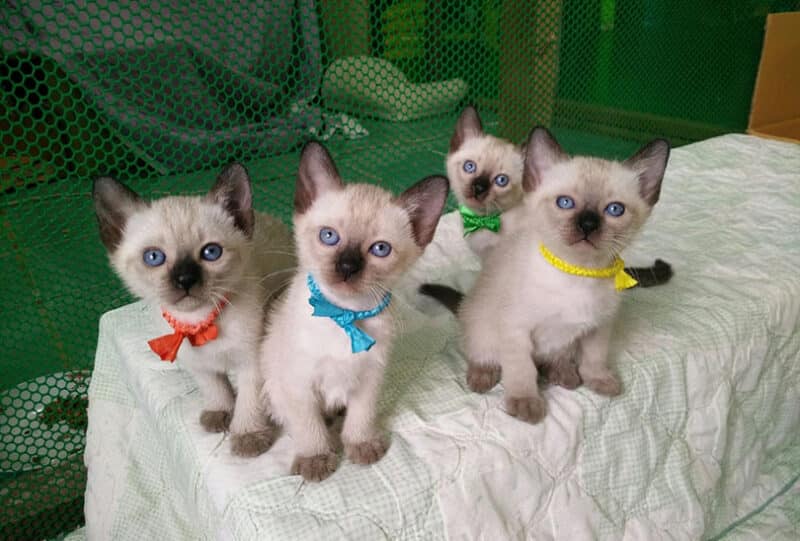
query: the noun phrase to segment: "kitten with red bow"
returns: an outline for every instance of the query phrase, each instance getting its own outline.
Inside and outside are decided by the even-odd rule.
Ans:
[[[234,163],[223,170],[208,194],[201,196],[171,196],[147,202],[125,185],[110,177],[97,178],[93,188],[93,198],[102,241],[107,249],[111,265],[130,291],[153,307],[155,317],[164,319],[173,331],[148,341],[155,360],[176,361],[195,378],[204,402],[199,424],[208,432],[230,431],[232,453],[241,456],[254,456],[268,450],[277,435],[276,428],[267,415],[259,395],[263,385],[257,361],[257,351],[263,334],[265,305],[273,298],[287,275],[282,273],[294,265],[292,242],[288,230],[279,220],[253,211],[251,182],[245,167]],[[236,391],[229,377],[234,375]]]

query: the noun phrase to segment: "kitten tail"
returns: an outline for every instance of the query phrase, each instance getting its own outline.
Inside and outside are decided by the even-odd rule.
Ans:
[[[454,314],[456,314],[465,295],[457,290],[448,286],[437,284],[422,284],[419,288],[419,292],[424,295],[434,298]]]
[[[625,272],[635,278],[639,284],[635,287],[640,287],[644,288],[662,285],[670,281],[674,273],[670,264],[660,259],[656,259],[653,266],[645,267],[626,267]]]

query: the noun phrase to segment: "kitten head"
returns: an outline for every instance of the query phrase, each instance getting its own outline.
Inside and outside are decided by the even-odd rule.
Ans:
[[[483,132],[481,121],[476,110],[469,105],[461,114],[450,142],[450,148],[446,161],[447,172],[455,195],[459,203],[480,214],[487,214],[504,211],[518,204],[523,197],[522,182],[523,158],[521,151],[516,145]]]
[[[669,142],[661,139],[654,140],[624,162],[619,162],[584,156],[570,157],[565,153],[551,134],[545,128],[534,128],[527,143],[523,184],[526,194],[526,214],[536,220],[544,242],[556,253],[576,261],[608,261],[621,252],[630,242],[647,219],[660,194],[660,189],[670,150]]]
[[[357,296],[380,298],[422,253],[425,246],[431,241],[448,193],[447,179],[441,176],[427,177],[398,196],[376,186],[368,184],[344,184],[327,150],[320,143],[307,143],[302,152],[296,185],[294,228],[300,268],[312,273],[319,284],[338,298]]]
[[[129,188],[111,177],[98,177],[93,186],[93,198],[102,240],[108,251],[111,264],[132,293],[170,311],[187,312],[215,305],[231,292],[245,272],[255,223],[250,180],[245,167],[234,163],[223,170],[209,193],[204,196],[172,196],[146,202]]]

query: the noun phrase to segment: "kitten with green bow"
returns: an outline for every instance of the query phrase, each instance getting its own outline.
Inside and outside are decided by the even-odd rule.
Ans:
[[[485,133],[477,110],[469,105],[461,113],[450,141],[449,151],[446,160],[446,168],[451,187],[458,202],[465,239],[471,250],[483,260],[495,245],[501,232],[513,228],[513,214],[505,213],[519,204],[523,197],[522,181],[523,161],[523,151],[511,142]]]
[[[346,408],[341,436],[346,456],[355,463],[371,464],[383,457],[389,445],[377,429],[375,417],[378,397],[394,333],[394,324],[391,312],[391,287],[420,256],[433,235],[448,194],[448,180],[440,176],[427,177],[398,196],[371,184],[343,183],[327,150],[320,143],[307,143],[301,154],[294,201],[294,230],[299,270],[273,312],[261,350],[261,365],[273,417],[285,427],[295,444],[295,458],[290,470],[307,480],[320,481],[335,471],[338,461],[323,415]]]
[[[458,201],[465,242],[485,265],[493,250],[504,236],[510,236],[520,229],[519,223],[522,218],[521,205],[523,198],[524,147],[486,133],[477,110],[471,106],[467,106],[460,115],[450,142],[446,162],[446,168],[452,191]],[[673,275],[671,265],[657,258],[653,265],[648,267],[628,267],[624,270],[636,279],[638,287],[651,287],[667,283]],[[436,299],[453,312],[457,313],[464,296],[462,292],[442,284],[422,284],[420,292]],[[540,371],[550,383],[574,388],[580,381],[576,369],[571,371],[562,370],[559,374],[548,373],[548,365],[543,365]]]

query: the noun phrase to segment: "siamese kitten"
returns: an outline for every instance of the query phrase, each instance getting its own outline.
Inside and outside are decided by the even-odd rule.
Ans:
[[[547,408],[537,386],[537,364],[547,364],[552,372],[572,372],[573,363],[585,385],[602,395],[615,396],[621,392],[621,384],[608,365],[608,345],[620,300],[618,288],[630,287],[618,256],[642,227],[658,198],[670,147],[665,140],[654,140],[623,163],[588,157],[569,157],[545,128],[534,128],[527,143],[522,186],[526,193],[520,226],[515,235],[505,237],[485,263],[473,289],[466,297],[458,313],[463,331],[463,344],[468,363],[467,382],[472,391],[485,392],[502,379],[508,413],[532,424],[541,420]]]
[[[461,113],[452,136],[446,162],[446,167],[452,190],[458,202],[466,242],[483,263],[503,235],[515,230],[518,212],[508,212],[521,204],[524,192],[522,184],[523,174],[524,148],[504,139],[498,138],[484,132],[477,110],[469,105]],[[670,265],[657,258],[653,266],[626,268],[627,272],[636,278],[642,288],[664,284],[670,280],[673,273]],[[435,284],[425,284],[420,287],[420,292],[436,299],[455,313],[463,297],[461,292],[447,286]]]
[[[296,445],[296,454],[291,471],[310,481],[321,481],[335,470],[338,462],[322,414],[346,408],[341,437],[347,457],[357,464],[373,464],[385,454],[388,444],[375,425],[377,401],[392,341],[394,324],[389,309],[392,286],[417,259],[431,240],[449,191],[446,177],[428,177],[397,196],[369,183],[344,185],[330,156],[322,144],[308,142],[301,154],[294,201],[294,230],[299,270],[271,317],[260,354],[273,416],[286,428]]]
[[[523,195],[522,182],[523,150],[509,141],[484,133],[480,117],[474,107],[468,106],[461,113],[452,136],[446,162],[446,168],[451,187],[459,205],[466,243],[483,260],[497,242],[500,232],[511,226],[507,221],[512,218],[504,213],[521,202]]]
[[[231,431],[232,453],[242,456],[254,456],[268,449],[276,436],[275,426],[268,419],[259,395],[262,385],[257,353],[263,333],[265,304],[275,293],[286,276],[280,273],[293,266],[292,241],[286,227],[276,219],[253,212],[250,180],[244,167],[234,163],[223,170],[206,196],[171,196],[147,202],[125,185],[109,177],[97,178],[93,188],[93,197],[102,240],[108,251],[111,265],[131,292],[161,310],[154,317],[165,319],[174,332],[148,341],[154,357],[171,362],[177,357],[182,368],[190,372],[198,384],[204,403],[199,423],[209,432]],[[237,377],[236,394],[226,374],[233,370]]]

